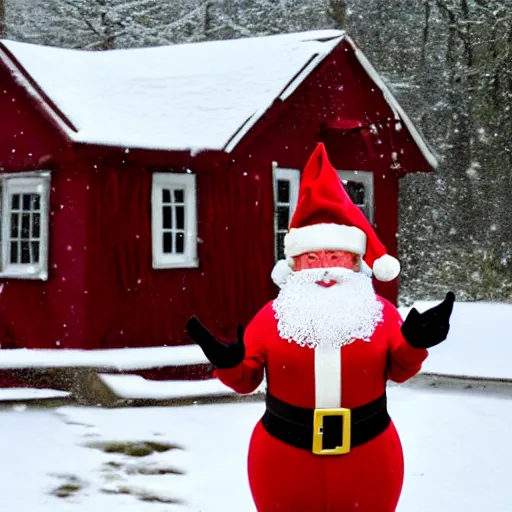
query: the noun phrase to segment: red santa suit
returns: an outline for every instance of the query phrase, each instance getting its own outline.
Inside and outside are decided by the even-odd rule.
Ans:
[[[282,337],[274,300],[261,309],[247,327],[244,338],[246,349],[244,362],[230,369],[220,369],[215,372],[221,381],[239,393],[251,393],[261,382],[266,371],[268,388],[267,409],[273,401],[280,405],[285,416],[289,408],[294,415],[291,423],[282,423],[281,412],[271,415],[277,423],[269,423],[266,415],[255,427],[250,444],[248,458],[249,483],[258,512],[395,512],[401,491],[404,471],[402,449],[396,430],[385,409],[385,391],[387,379],[401,383],[416,374],[427,355],[427,350],[414,348],[407,343],[401,332],[402,319],[394,306],[384,299],[373,295],[375,303],[379,302],[381,314],[368,339],[353,339],[339,347],[332,344],[318,345],[313,348]],[[320,143],[303,171],[298,204],[285,240],[285,260],[280,263],[286,267],[294,256],[317,250],[344,250],[360,255],[363,264],[370,268],[377,279],[389,281],[399,274],[399,263],[389,255],[363,214],[351,201],[334,169],[329,163],[324,146]],[[288,440],[296,427],[293,418],[328,410],[350,410],[354,420],[365,405],[384,404],[379,414],[380,423],[375,430],[375,419],[370,415],[369,422],[373,433],[365,442],[355,443],[361,429],[357,424],[343,427],[343,444],[346,449],[345,431],[349,430],[353,440],[348,442],[347,454],[315,454],[314,442],[299,447]],[[311,437],[323,439],[315,433],[325,431],[311,426]]]
[[[417,374],[428,351],[409,346],[400,332],[401,318],[395,307],[380,297],[383,304],[383,320],[377,327],[369,342],[359,340],[338,349],[317,347],[313,349],[283,340],[279,335],[272,303],[267,304],[254,318],[247,328],[245,338],[246,356],[242,364],[230,370],[217,370],[216,374],[221,381],[239,393],[251,393],[262,381],[265,368],[267,373],[268,393],[286,403],[303,408],[355,408],[371,402],[384,394],[387,379],[402,382]],[[288,445],[268,433],[261,421],[255,427],[250,444],[248,460],[249,482],[258,512],[393,512],[397,505],[403,482],[403,459],[400,441],[392,422],[375,438],[343,455],[316,455],[309,451]]]

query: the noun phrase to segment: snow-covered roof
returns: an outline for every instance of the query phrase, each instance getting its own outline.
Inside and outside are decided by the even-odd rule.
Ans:
[[[0,55],[20,82],[45,105],[48,112],[72,141],[118,147],[194,151],[205,149],[231,151],[276,99],[286,99],[323,59],[346,37],[343,31],[322,30],[290,34],[147,48],[94,52],[48,47],[5,40],[1,41],[8,52],[0,48]],[[435,165],[435,159],[376,73],[372,77],[384,91],[389,104],[406,124],[430,163]],[[367,64],[363,56],[362,65],[370,72]],[[33,86],[32,79],[40,90]],[[41,96],[41,91],[50,101]]]
[[[287,94],[286,88],[296,75],[313,59],[317,63],[329,53],[344,35],[336,30],[148,48],[92,52],[56,48],[9,41],[1,41],[31,77],[77,130],[62,126],[73,141],[115,146],[170,150],[223,149],[242,127],[265,112],[275,99]]]

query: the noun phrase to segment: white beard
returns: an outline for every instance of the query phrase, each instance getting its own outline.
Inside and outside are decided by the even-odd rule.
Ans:
[[[339,348],[358,340],[369,341],[377,326],[383,320],[382,305],[374,291],[371,279],[365,275],[343,268],[319,268],[293,272],[286,280],[273,304],[280,336],[288,341],[312,348],[328,346]],[[334,280],[338,282],[330,287],[323,287],[315,282]]]

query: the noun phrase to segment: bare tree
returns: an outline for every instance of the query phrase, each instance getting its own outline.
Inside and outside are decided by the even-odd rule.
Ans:
[[[5,35],[6,15],[5,10],[5,4],[4,0],[0,0],[0,38],[3,38]]]
[[[375,65],[390,82],[399,98],[441,157],[441,164],[435,175],[409,177],[402,183],[400,245],[405,264],[401,287],[405,297],[437,297],[445,283],[450,282],[457,289],[459,297],[473,300],[484,299],[512,300],[512,207],[512,111],[512,2],[508,0],[415,0],[406,6],[403,2],[390,0],[385,10],[380,9],[383,3],[376,0],[359,7],[355,1],[350,2],[349,26]],[[375,38],[374,27],[378,27],[379,39]]]

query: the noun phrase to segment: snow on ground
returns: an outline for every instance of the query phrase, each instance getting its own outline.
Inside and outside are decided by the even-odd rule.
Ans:
[[[203,405],[169,408],[102,409],[98,408],[63,407],[56,410],[0,409],[2,463],[0,467],[2,511],[74,512],[100,510],[131,512],[254,512],[248,487],[245,464],[248,442],[253,426],[262,414],[264,405],[257,403]],[[456,510],[479,512],[484,509],[500,512],[510,512],[512,493],[509,478],[512,467],[512,444],[510,438],[512,423],[512,399],[491,394],[474,394],[470,391],[452,391],[391,386],[389,391],[390,410],[402,438],[406,460],[406,478],[399,512],[452,512]],[[140,451],[152,446],[161,450],[140,457],[107,451]],[[187,507],[165,502],[174,499],[186,499]],[[71,495],[58,497],[51,492]]]
[[[47,399],[56,398],[62,398],[69,397],[72,393],[64,391],[49,389],[16,388],[0,388],[0,401],[22,401]]]
[[[450,322],[450,330],[448,338],[445,342],[429,350],[429,356],[423,365],[422,372],[444,375],[464,376],[501,379],[512,379],[512,338],[510,334],[510,319],[512,315],[512,304],[481,302],[456,302],[453,311]],[[418,301],[413,305],[421,312],[434,306],[440,302]],[[401,308],[400,312],[404,318],[411,308]]]

